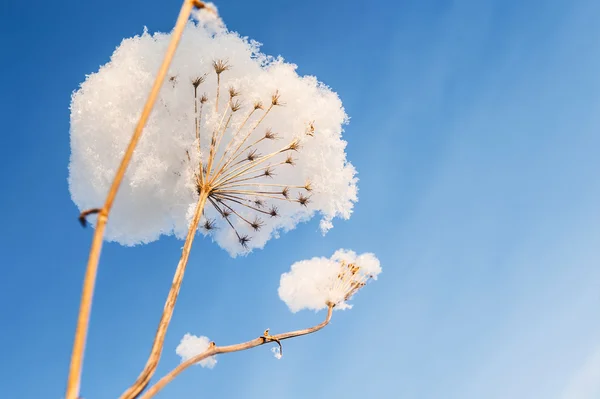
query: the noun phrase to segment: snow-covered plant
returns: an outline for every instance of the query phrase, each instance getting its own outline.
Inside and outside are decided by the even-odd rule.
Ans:
[[[176,349],[176,354],[181,357],[182,361],[185,361],[207,350],[211,346],[211,342],[208,337],[202,336],[199,337],[191,334],[185,334]],[[197,364],[204,367],[213,369],[217,362],[216,357],[212,356],[198,362]]]
[[[319,310],[327,307],[328,311],[324,321],[314,327],[275,335],[271,335],[268,328],[260,337],[242,343],[225,346],[218,346],[206,337],[185,334],[175,351],[181,358],[181,363],[151,387],[140,398],[147,399],[152,397],[186,369],[195,364],[211,368],[216,364],[216,355],[246,350],[269,343],[278,344],[271,349],[277,359],[282,358],[282,345],[281,341],[313,333],[325,327],[330,321],[333,309],[347,309],[351,307],[346,302],[371,279],[376,280],[381,271],[380,261],[371,253],[358,254],[349,250],[340,249],[330,258],[318,257],[293,263],[289,272],[282,274],[279,289],[279,296],[294,313],[303,308]]]
[[[331,258],[317,257],[307,260],[300,261],[292,265],[290,271],[282,275],[278,292],[280,297],[294,313],[303,309],[321,310],[332,304],[338,309],[347,309],[352,307],[347,302],[358,290],[365,286],[368,280],[372,279],[376,280],[381,268],[379,260],[371,253],[366,253],[359,255],[352,251],[341,249],[334,253]]]
[[[201,229],[232,255],[263,247],[268,240],[319,213],[323,233],[331,228],[334,217],[349,218],[357,196],[355,169],[347,162],[341,132],[347,118],[338,95],[312,76],[299,76],[294,65],[261,53],[258,44],[223,28],[207,28],[207,24],[190,22],[187,26],[155,109],[150,117],[127,173],[107,227],[106,238],[127,245],[150,242],[170,233],[184,239],[191,225],[199,223]],[[152,35],[145,31],[141,36],[125,39],[115,51],[109,62],[87,78],[73,95],[71,107],[71,155],[69,185],[73,200],[83,210],[97,206],[107,190],[138,117],[171,35],[159,33]]]
[[[185,0],[180,17],[172,34],[150,33],[123,40],[106,65],[87,77],[71,98],[71,158],[69,168],[69,187],[73,200],[82,211],[81,221],[94,212],[99,215],[86,275],[68,389],[70,399],[78,389],[78,368],[81,362],[96,269],[102,238],[128,245],[152,242],[161,236],[173,234],[185,242],[147,364],[134,385],[122,395],[122,399],[134,399],[144,389],[156,369],[195,236],[200,229],[234,257],[264,246],[268,240],[320,213],[322,233],[330,229],[334,218],[350,216],[357,194],[355,170],[347,160],[341,133],[348,118],[336,93],[312,76],[298,76],[295,65],[261,53],[259,44],[229,31],[218,17],[207,18],[206,5],[199,0]],[[191,7],[201,8],[197,23],[187,21]],[[97,208],[107,192],[104,208]],[[171,62],[177,43],[180,47]],[[105,224],[110,211],[110,224]],[[166,84],[157,87],[166,78]]]

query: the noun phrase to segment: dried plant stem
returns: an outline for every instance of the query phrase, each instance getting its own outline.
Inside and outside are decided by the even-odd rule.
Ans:
[[[186,268],[190,252],[209,193],[207,190],[202,189],[200,193],[192,221],[190,223],[187,235],[179,262],[174,275],[173,280],[163,311],[146,366],[140,374],[134,384],[121,395],[120,399],[130,399],[137,398],[140,393],[145,389],[157,368],[161,355],[167,330],[171,320]]]
[[[106,223],[118,190],[137,144],[159,93],[191,12],[194,7],[201,8],[205,7],[204,3],[198,0],[184,0],[165,56],[143,110],[109,191],[104,205],[99,213],[90,251],[83,285],[79,311],[69,370],[65,399],[78,399],[79,393],[83,358],[97,271]]]
[[[222,165],[223,160],[224,162],[225,157],[229,152],[234,143],[234,140],[230,140],[228,144],[220,158],[216,168],[217,172],[216,174],[220,174],[223,170],[223,168],[227,165]],[[237,137],[239,134],[241,130],[245,125],[249,119],[256,110],[256,108],[253,108],[243,121],[241,125],[238,128],[236,132],[233,136],[233,137]]]
[[[219,104],[220,86],[220,73],[217,73],[217,86],[216,93],[215,108],[215,112],[217,112],[218,114],[219,108]]]
[[[243,139],[238,145],[233,152],[230,157],[219,170],[215,175],[215,177],[220,176],[223,171],[232,162],[241,154],[240,148],[241,148],[251,135],[271,111],[274,105],[271,105],[262,116],[248,132]],[[246,122],[244,120],[244,125]],[[241,131],[241,126],[240,129]],[[238,132],[239,134],[239,129]]]
[[[328,308],[328,312],[325,320],[321,323],[313,327],[281,334],[269,336],[263,336],[243,343],[221,347],[213,345],[209,347],[206,351],[191,358],[180,364],[157,382],[157,383],[148,389],[139,399],[147,399],[151,398],[155,395],[182,372],[189,367],[209,357],[220,354],[242,351],[266,344],[270,342],[276,342],[313,333],[325,327],[330,321],[334,305],[330,304]]]
[[[286,151],[289,147],[287,146],[276,151],[264,156],[260,157],[254,161],[249,165],[241,165],[237,167],[233,168],[233,170],[227,173],[223,173],[223,176],[215,176],[211,181],[211,185],[214,187],[222,185],[236,178],[245,176],[250,173],[254,173],[256,167],[262,164],[268,160],[281,153]]]
[[[210,173],[211,175],[213,161],[217,150],[218,145],[217,138],[221,129],[224,120],[226,115],[229,108],[230,102],[228,102],[226,109],[224,111],[217,129],[214,130],[212,135],[209,154],[204,181],[210,181]],[[228,122],[229,124],[229,119]]]

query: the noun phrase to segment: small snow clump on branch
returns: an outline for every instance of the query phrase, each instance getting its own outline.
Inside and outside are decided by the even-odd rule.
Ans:
[[[176,348],[176,354],[180,356],[182,362],[186,361],[191,358],[202,353],[208,349],[211,343],[208,337],[202,336],[198,337],[187,333],[181,340],[179,345]],[[197,363],[198,364],[203,367],[212,369],[216,365],[217,361],[215,356],[211,356]]]
[[[334,253],[331,258],[317,257],[307,260],[300,261],[293,264],[289,272],[282,274],[280,281],[279,296],[288,306],[293,313],[303,309],[319,310],[327,308],[329,304],[333,304],[335,309],[347,309],[352,307],[346,302],[371,279],[376,280],[381,268],[379,260],[371,253],[366,253],[359,255],[352,251],[341,249]]]
[[[338,95],[312,76],[299,76],[294,65],[261,53],[258,43],[228,31],[219,19],[209,18],[200,11],[197,23],[188,23],[164,85],[123,181],[107,225],[106,239],[128,245],[151,242],[163,235],[185,236],[201,192],[209,193],[199,228],[233,256],[263,247],[268,240],[320,213],[323,234],[330,228],[335,217],[349,218],[357,198],[356,171],[346,159],[342,128],[348,119]],[[73,95],[71,105],[71,156],[69,168],[69,186],[73,201],[82,210],[101,206],[129,141],[171,37],[162,33],[152,35],[145,31],[141,36],[125,39],[113,54],[109,62],[87,78]]]
[[[280,347],[276,346],[278,347],[273,347],[271,348],[271,352],[273,353],[275,358],[279,360],[280,359],[282,358],[281,350]]]

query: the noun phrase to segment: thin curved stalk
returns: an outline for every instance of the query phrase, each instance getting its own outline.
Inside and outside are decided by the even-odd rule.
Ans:
[[[205,4],[198,0],[184,0],[180,13],[173,31],[172,38],[147,100],[133,134],[118,169],[105,201],[103,208],[93,211],[98,214],[97,224],[94,233],[83,283],[81,299],[68,376],[65,399],[77,399],[79,395],[82,365],[93,296],[99,260],[106,223],[117,193],[140,137],[155,103],[180,40],[182,34],[193,7],[204,8]]]
[[[269,336],[263,336],[243,343],[232,345],[219,347],[214,345],[202,353],[195,356],[181,363],[158,381],[158,382],[147,390],[139,399],[147,399],[151,398],[155,395],[182,372],[191,366],[209,357],[219,354],[235,352],[246,350],[266,344],[270,342],[278,342],[283,340],[297,337],[313,333],[322,329],[330,322],[334,305],[329,305],[326,319],[321,323],[310,328]]]
[[[132,399],[137,398],[142,391],[146,388],[158,365],[161,355],[167,330],[171,320],[186,268],[194,238],[197,232],[198,227],[208,196],[208,191],[201,190],[192,221],[191,221],[183,248],[181,257],[175,272],[172,283],[155,336],[149,357],[143,370],[139,375],[134,384],[130,387],[121,395],[120,399]]]

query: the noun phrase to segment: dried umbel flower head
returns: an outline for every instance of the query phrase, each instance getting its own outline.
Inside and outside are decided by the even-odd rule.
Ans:
[[[256,42],[249,42],[221,26],[189,23],[169,71],[170,80],[165,84],[126,174],[107,226],[106,238],[127,245],[151,242],[164,233],[184,237],[202,194],[208,195],[199,228],[233,255],[261,247],[281,230],[288,230],[320,212],[323,233],[331,228],[333,218],[350,216],[357,195],[355,169],[347,162],[341,133],[347,117],[337,95],[313,77],[300,77],[295,73],[295,66],[262,54]],[[71,100],[71,157],[69,181],[72,198],[80,209],[94,208],[102,202],[129,138],[161,60],[170,35],[145,33],[140,36],[124,40],[114,53],[109,63],[87,78]]]
[[[378,275],[381,271],[380,262],[373,254],[369,253],[358,255],[352,251],[340,249],[334,253],[331,258],[316,257],[311,259],[297,262],[292,265],[290,271],[282,275],[278,292],[280,297],[288,306],[293,313],[303,309],[321,310],[332,304],[337,309],[346,309],[352,307],[346,302],[371,279],[376,280]]]

